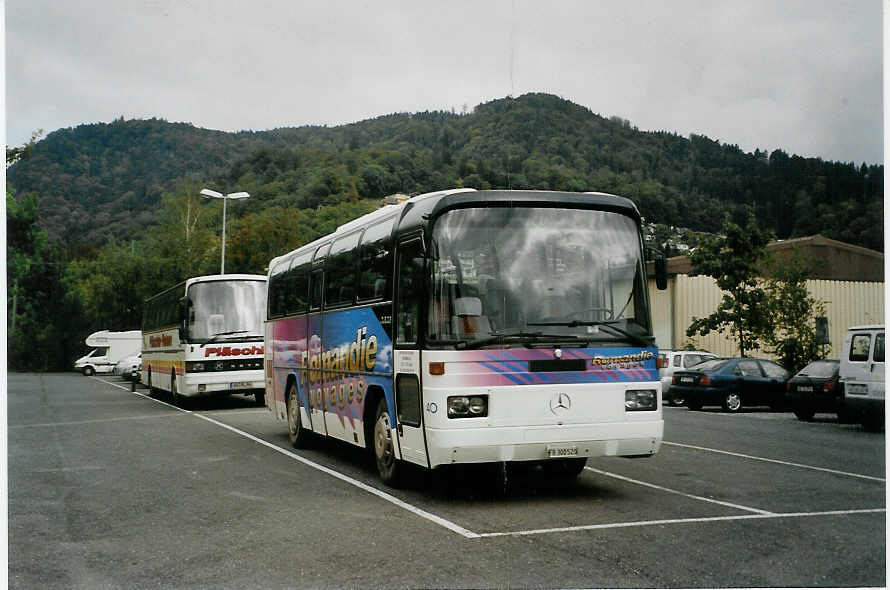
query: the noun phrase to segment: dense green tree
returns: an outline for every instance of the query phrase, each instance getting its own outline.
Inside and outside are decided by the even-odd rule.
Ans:
[[[62,250],[39,224],[38,195],[31,193],[17,200],[11,190],[7,189],[6,207],[7,215],[6,249],[7,261],[7,360],[10,368],[16,370],[58,370],[70,365],[69,351],[75,349],[80,330],[79,322],[82,318],[77,300],[68,296],[62,282],[65,262]]]
[[[797,252],[789,260],[780,262],[771,261],[769,265],[769,276],[765,286],[772,329],[768,330],[764,337],[767,351],[777,356],[785,368],[792,372],[796,372],[810,362],[821,357],[816,335],[816,318],[824,314],[825,306],[823,302],[812,297],[807,290],[806,278],[812,275],[815,262],[803,259]]]
[[[723,295],[717,310],[704,318],[694,318],[687,330],[687,336],[705,335],[713,331],[723,332],[727,330],[738,345],[741,357],[760,348],[760,341],[770,329],[770,307],[766,293],[759,283],[759,264],[766,258],[766,246],[769,241],[769,234],[762,230],[752,212],[747,210],[739,223],[733,221],[729,215],[725,215],[720,234],[703,238],[690,256],[693,275],[706,275],[714,278]]]

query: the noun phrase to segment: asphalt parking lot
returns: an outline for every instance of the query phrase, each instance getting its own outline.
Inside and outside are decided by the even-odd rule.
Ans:
[[[886,586],[886,496],[884,436],[821,414],[812,422],[799,422],[792,413],[751,409],[736,415],[665,407],[665,445],[650,459],[596,458],[575,482],[552,481],[537,473],[491,467],[418,472],[406,489],[392,490],[380,484],[370,460],[356,448],[320,440],[311,449],[295,451],[287,443],[286,428],[250,398],[237,396],[207,401],[186,412],[112,377],[88,378],[73,374],[12,374],[8,375],[9,581],[14,588],[343,587],[410,588]]]

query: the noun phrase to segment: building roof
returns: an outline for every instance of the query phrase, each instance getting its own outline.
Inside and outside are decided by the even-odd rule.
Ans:
[[[775,241],[767,245],[768,250],[776,260],[784,260],[790,258],[796,252],[813,263],[813,271],[809,278],[842,281],[884,282],[884,256],[881,252],[831,239],[820,235]],[[685,255],[667,258],[667,271],[669,275],[692,274],[691,259]],[[650,277],[654,277],[654,265],[650,262],[647,273]]]

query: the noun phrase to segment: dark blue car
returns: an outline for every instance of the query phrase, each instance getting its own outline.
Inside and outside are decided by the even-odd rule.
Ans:
[[[769,360],[753,358],[722,358],[703,362],[691,369],[674,372],[671,388],[672,393],[685,398],[687,407],[695,411],[707,405],[718,405],[728,412],[737,412],[744,406],[767,405],[776,410],[784,409],[785,403],[785,391],[789,373],[779,365]]]

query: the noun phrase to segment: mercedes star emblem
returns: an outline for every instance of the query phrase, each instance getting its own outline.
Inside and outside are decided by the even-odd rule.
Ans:
[[[550,400],[550,409],[555,414],[565,413],[569,411],[572,404],[571,399],[566,393],[559,393]]]

